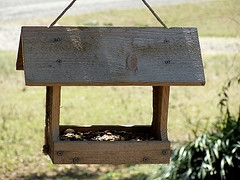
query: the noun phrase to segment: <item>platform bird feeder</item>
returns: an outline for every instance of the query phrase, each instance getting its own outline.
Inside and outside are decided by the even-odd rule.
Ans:
[[[142,27],[67,27],[60,26],[55,27],[22,27],[21,32],[17,62],[16,66],[17,70],[24,70],[26,86],[46,86],[46,118],[44,151],[51,157],[53,163],[58,164],[150,164],[169,163],[171,154],[170,145],[167,134],[167,128],[168,110],[170,86],[201,86],[205,84],[205,80],[198,35],[196,28],[180,28]],[[74,125],[60,125],[60,108],[61,86],[153,86],[153,113],[151,125],[115,126],[117,125],[92,125],[88,126]],[[122,131],[129,133],[149,134],[154,138],[140,141],[135,140],[97,141],[90,140],[68,141],[61,140],[61,134],[67,129],[71,129],[77,132],[85,133],[90,132],[98,132],[107,130]]]

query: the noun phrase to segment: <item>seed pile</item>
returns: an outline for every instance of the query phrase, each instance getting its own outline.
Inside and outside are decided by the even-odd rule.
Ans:
[[[60,135],[60,140],[67,141],[147,141],[154,140],[154,137],[149,134],[135,132],[121,131],[112,131],[108,130],[102,131],[98,131],[96,132],[90,131],[82,133],[83,132],[77,132],[73,129],[68,128],[68,129],[65,130],[63,134]]]

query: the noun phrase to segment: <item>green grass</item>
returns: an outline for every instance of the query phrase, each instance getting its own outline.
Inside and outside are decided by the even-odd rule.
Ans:
[[[86,176],[90,178],[99,176],[103,179],[107,179],[114,176],[121,178],[127,176],[137,176],[139,172],[144,172],[143,177],[153,173],[159,166],[154,164],[150,170],[146,165],[126,166],[77,166],[52,165],[48,157],[42,155],[41,150],[43,143],[43,135],[45,111],[45,88],[41,87],[25,87],[22,71],[15,71],[15,60],[16,54],[13,52],[0,52],[1,79],[0,88],[0,126],[1,130],[0,137],[0,158],[1,164],[0,173],[7,176],[14,177],[56,177],[60,173],[74,175],[78,178]],[[151,124],[151,87],[63,87],[62,93],[61,124],[74,124],[78,125],[85,124]],[[189,136],[193,137],[191,130],[195,130],[199,135],[208,123],[207,130],[211,130],[211,125],[215,122],[219,112],[217,105],[219,100],[218,94],[221,90],[222,85],[230,78],[238,73],[240,65],[237,61],[240,57],[240,55],[203,55],[207,83],[205,87],[171,87],[168,131],[169,129],[169,140],[174,142],[178,141],[187,140]],[[232,104],[230,108],[232,112],[237,112],[237,105],[240,101],[236,98],[231,100]],[[233,89],[231,93],[231,97],[239,97],[239,90]],[[144,171],[144,168],[149,170]]]
[[[198,3],[192,3],[167,6],[153,7],[155,11],[168,27],[188,26],[193,27],[191,26],[198,27],[200,36],[206,36],[229,37],[236,37],[240,35],[239,26],[240,28],[240,4],[238,0],[220,1],[210,1]],[[162,26],[155,18],[147,8],[143,5],[142,9],[117,10],[113,10],[102,12],[93,13],[84,15],[65,16],[57,23],[60,25],[74,25],[97,26]]]
[[[210,0],[205,2],[192,3],[173,5],[168,5],[153,7],[154,10],[168,27],[197,27],[201,37],[205,36],[224,37],[240,37],[240,30],[239,32],[240,25],[240,5],[239,0]],[[116,10],[112,10],[106,11],[87,14],[71,15],[64,15],[57,23],[57,25],[86,26],[157,26],[161,27],[162,26],[151,13],[143,4],[142,8],[138,9]],[[51,17],[42,19],[40,18],[29,21],[23,21],[13,22],[12,25],[16,25],[20,26],[25,25],[43,25],[47,26],[57,17]]]
[[[158,169],[160,165],[120,165],[116,166],[110,165],[53,165],[47,156],[42,155],[41,150],[44,142],[45,92],[45,87],[30,87],[24,85],[23,71],[15,71],[16,52],[6,51],[0,51],[0,146],[0,179],[14,179],[18,178],[31,179],[92,179],[96,178],[103,179],[145,179]],[[234,76],[239,75],[240,63],[239,64],[240,54],[203,54],[206,80],[206,87],[171,87],[168,128],[169,141],[176,142],[186,140],[205,130],[212,130],[212,126],[219,114],[218,104],[219,100],[218,94],[225,83]],[[150,124],[152,112],[151,107],[151,98],[152,91],[151,87],[62,87],[62,93],[61,124],[68,124]],[[215,36],[234,37],[239,36],[239,3],[235,1],[211,1],[195,4],[166,6],[154,8],[168,26],[197,26],[201,36]],[[59,25],[109,25],[118,26],[122,25],[133,26],[160,26],[146,8],[139,10],[118,10],[75,16],[67,16],[60,20]],[[237,113],[239,101],[239,90],[233,87],[230,92],[230,112]],[[50,19],[38,20],[38,24],[49,24]]]

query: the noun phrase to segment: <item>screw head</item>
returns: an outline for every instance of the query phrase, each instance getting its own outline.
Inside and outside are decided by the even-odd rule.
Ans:
[[[76,157],[74,158],[73,159],[73,163],[77,163],[79,160],[80,159]]]
[[[63,61],[61,59],[57,59],[56,61],[57,63],[61,63]]]
[[[170,60],[165,60],[165,64],[170,64]]]
[[[56,37],[55,39],[54,37],[54,42],[58,42],[62,40],[58,37]]]
[[[147,162],[149,159],[147,157],[143,157],[142,161],[143,159],[143,162]]]
[[[164,43],[169,43],[170,42],[167,38],[166,40],[165,38]]]
[[[168,151],[166,150],[162,150],[162,154],[165,155],[169,154],[168,153]]]
[[[63,154],[63,152],[62,151],[58,151],[57,154],[58,156],[62,156]]]

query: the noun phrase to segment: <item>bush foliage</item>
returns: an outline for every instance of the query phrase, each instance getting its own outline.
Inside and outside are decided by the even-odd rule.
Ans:
[[[240,85],[240,77],[230,80],[219,95],[221,98],[219,105],[221,110],[221,114],[219,122],[216,126],[215,132],[205,133],[198,137],[193,141],[185,144],[180,148],[175,151],[172,156],[170,165],[167,167],[161,167],[158,179],[206,179],[212,180],[219,179],[237,179],[239,174],[240,164],[240,108],[238,115],[234,116],[230,114],[228,104],[229,99],[228,94],[228,90],[233,82],[236,81]]]

